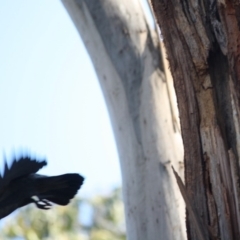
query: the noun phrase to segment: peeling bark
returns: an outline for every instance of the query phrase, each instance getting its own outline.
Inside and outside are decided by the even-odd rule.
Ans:
[[[191,1],[187,0],[152,0],[152,6],[163,35],[172,74],[178,102],[185,155],[185,181],[187,194],[199,217],[203,226],[208,226],[208,231],[204,233],[204,239],[240,239],[239,202],[239,168],[240,140],[239,135],[240,73],[239,54],[240,46],[239,42],[240,38],[240,6],[238,1],[216,0]],[[187,217],[188,239],[199,239],[196,228],[192,223],[190,213]]]

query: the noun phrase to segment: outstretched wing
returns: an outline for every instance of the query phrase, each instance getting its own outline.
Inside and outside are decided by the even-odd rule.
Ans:
[[[25,156],[27,157],[21,157],[17,159],[13,159],[12,163],[9,169],[8,165],[7,165],[6,159],[5,162],[4,170],[2,175],[2,177],[0,173],[0,193],[11,181],[16,179],[22,177],[35,173],[39,170],[44,166],[48,164],[47,163],[45,160],[41,161],[35,161],[37,160],[30,158],[32,157]]]

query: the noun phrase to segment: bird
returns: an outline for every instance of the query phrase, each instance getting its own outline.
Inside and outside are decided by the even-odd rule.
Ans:
[[[71,173],[55,176],[48,176],[37,174],[38,171],[43,167],[47,165],[47,160],[38,160],[28,155],[26,156],[14,157],[10,167],[8,165],[6,159],[4,165],[4,169],[0,177],[0,219],[4,218],[17,209],[34,202],[38,209],[47,210],[52,208],[53,203],[64,206],[68,204],[74,197],[84,182],[84,177],[77,173]]]

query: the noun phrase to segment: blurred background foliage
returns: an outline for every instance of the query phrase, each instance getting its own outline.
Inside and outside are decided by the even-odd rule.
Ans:
[[[115,188],[110,194],[103,196],[96,196],[90,199],[83,199],[75,198],[67,207],[55,206],[49,211],[38,210],[33,204],[23,208],[19,211],[2,226],[0,236],[1,239],[8,240],[122,240],[126,239],[124,217],[124,213],[121,190],[120,188]]]

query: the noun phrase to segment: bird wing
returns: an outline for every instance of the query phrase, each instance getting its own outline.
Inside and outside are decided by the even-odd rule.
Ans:
[[[30,158],[32,157],[21,157],[17,159],[16,158],[14,159],[13,160],[11,165],[10,168],[8,166],[6,160],[5,161],[3,174],[1,175],[0,173],[0,194],[4,189],[11,181],[16,179],[22,177],[35,173],[39,170],[44,166],[48,164],[47,163],[45,160],[41,161],[35,161],[37,160]]]
[[[79,174],[75,173],[71,173],[69,174],[58,175],[58,176],[36,178],[34,173],[36,192],[36,196],[41,200],[39,201],[46,200],[45,205],[48,201],[61,205],[67,205],[74,196],[75,196],[82,185],[84,180],[84,177]],[[39,208],[39,206],[36,200],[35,202]],[[47,209],[49,209],[49,205],[47,205]]]

